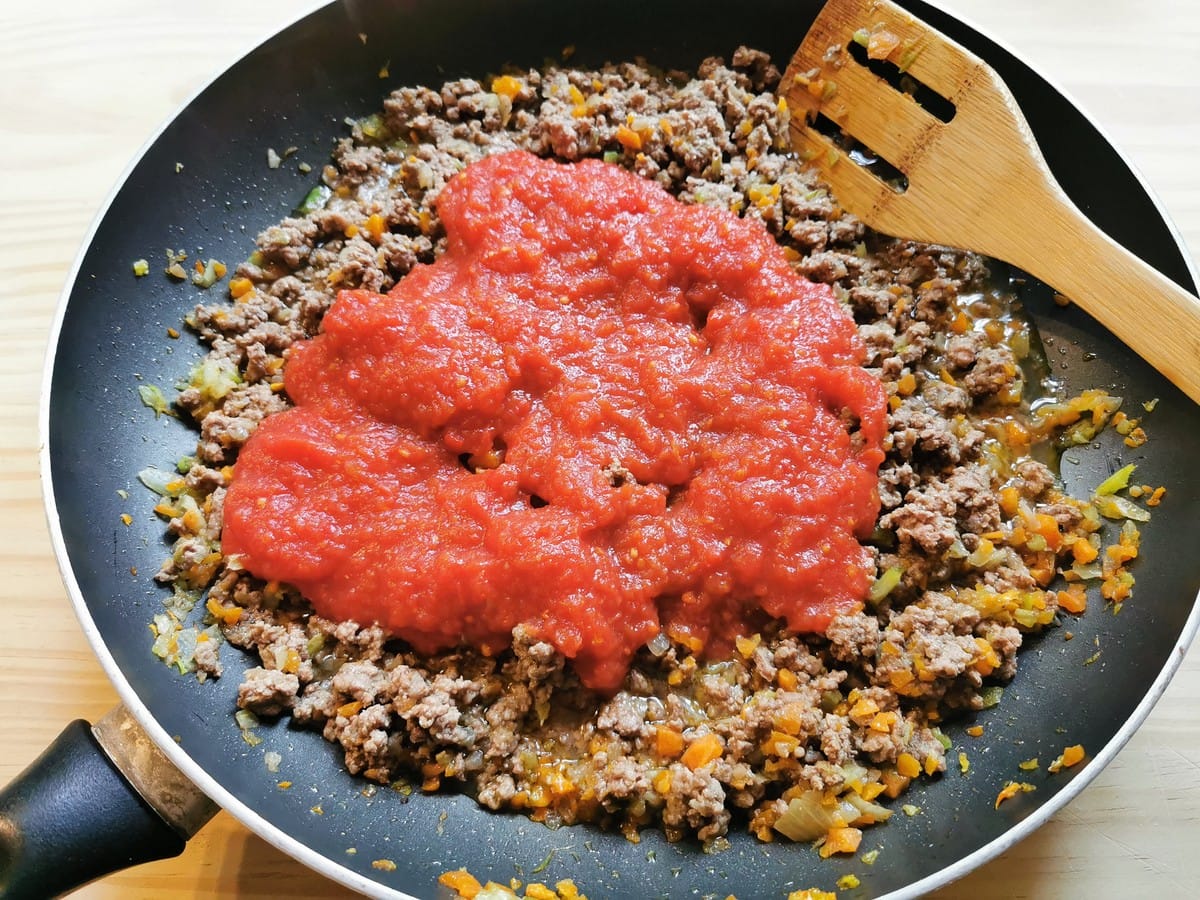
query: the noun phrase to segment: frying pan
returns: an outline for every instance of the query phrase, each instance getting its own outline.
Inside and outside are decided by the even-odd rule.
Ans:
[[[1171,485],[1172,497],[1145,529],[1146,551],[1173,564],[1139,569],[1138,603],[1117,621],[1094,613],[1072,626],[1077,640],[1065,644],[1053,634],[1027,649],[1021,674],[1002,705],[979,720],[1006,738],[973,755],[975,779],[938,781],[913,798],[925,812],[871,833],[885,849],[870,872],[846,862],[817,862],[807,848],[735,840],[732,850],[715,857],[647,835],[641,846],[582,828],[551,832],[517,817],[485,814],[464,798],[361,796],[362,784],[341,773],[335,751],[316,735],[277,726],[262,729],[265,744],[250,750],[230,722],[236,678],[205,685],[171,675],[148,652],[145,625],[162,598],[150,581],[130,582],[128,568],[151,573],[165,553],[160,527],[148,519],[127,530],[115,524],[127,507],[116,499],[138,469],[189,453],[195,437],[173,420],[153,420],[137,401],[135,373],[164,387],[180,379],[200,352],[195,346],[166,351],[162,328],[177,322],[196,297],[149,281],[130,288],[129,261],[171,241],[228,261],[246,255],[251,234],[287,213],[308,189],[299,178],[292,193],[265,182],[262,148],[298,145],[322,159],[344,116],[374,111],[381,95],[377,58],[364,55],[359,33],[391,49],[391,84],[435,82],[459,73],[483,74],[509,61],[530,66],[574,43],[579,64],[643,55],[661,64],[693,67],[704,56],[748,42],[785,58],[807,26],[816,4],[762,3],[751,18],[714,5],[606,3],[605,14],[531,3],[412,4],[338,4],[319,11],[259,48],[197,98],[152,145],[116,194],[80,261],[61,313],[44,417],[49,515],[66,580],[97,653],[141,726],[192,781],[271,842],[353,888],[429,896],[439,872],[462,865],[482,874],[528,873],[548,859],[539,881],[572,876],[593,896],[642,896],[737,892],[738,897],[779,896],[799,886],[826,885],[853,867],[872,895],[910,896],[956,876],[1024,835],[1072,796],[1117,750],[1157,696],[1196,626],[1196,539],[1190,525],[1199,487],[1183,453],[1200,424],[1196,408],[1079,312],[1055,307],[1043,287],[1026,283],[1021,292],[1051,344],[1068,389],[1110,384],[1130,399],[1161,398],[1150,443],[1134,453],[1112,444],[1080,451],[1063,475],[1078,490],[1125,462],[1138,462],[1147,480]],[[1192,290],[1196,281],[1168,225],[1125,164],[1073,107],[1020,62],[984,38],[922,4],[911,7],[999,67],[1018,97],[1066,189],[1109,233]],[[1094,760],[991,813],[994,790],[1029,756],[1053,757],[1066,742],[1085,744]],[[281,791],[261,762],[264,749],[280,751],[292,791]],[[1104,640],[1106,664],[1080,670],[1096,636]],[[390,873],[370,864],[385,857],[397,865]],[[184,190],[173,164],[186,159]],[[176,844],[164,838],[153,849],[169,852]]]

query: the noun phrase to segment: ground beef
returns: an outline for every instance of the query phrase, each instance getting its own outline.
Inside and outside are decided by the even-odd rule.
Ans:
[[[296,675],[283,672],[277,669],[255,667],[246,670],[238,692],[238,707],[266,716],[274,716],[291,707],[299,688],[299,680]]]
[[[1013,678],[1023,631],[1048,624],[1056,613],[1053,592],[1044,590],[1045,555],[995,544],[1015,514],[997,499],[1010,486],[1030,516],[1042,512],[1067,531],[1080,526],[1084,507],[1061,494],[1051,471],[1016,447],[1009,456],[995,453],[996,435],[1024,415],[1021,358],[1029,328],[977,256],[873,234],[840,207],[789,149],[787,114],[773,94],[780,73],[764,53],[739,47],[729,63],[707,59],[693,81],[671,80],[646,67],[626,63],[590,73],[558,69],[515,71],[503,91],[473,79],[396,90],[379,115],[354,126],[321,174],[328,200],[261,233],[252,256],[237,269],[238,302],[200,305],[187,321],[211,347],[208,366],[179,396],[179,406],[200,424],[196,461],[184,479],[191,504],[169,519],[176,549],[158,576],[185,598],[206,587],[225,640],[256,655],[261,665],[245,670],[237,704],[262,716],[286,714],[342,746],[348,770],[386,784],[408,779],[426,791],[457,785],[490,809],[535,809],[546,822],[594,821],[622,828],[661,827],[669,837],[715,842],[737,821],[766,838],[791,797],[806,791],[847,791],[845,765],[858,764],[896,796],[898,760],[907,753],[931,774],[946,768],[934,717],[983,706],[983,688]],[[569,161],[599,155],[657,182],[687,202],[718,205],[761,220],[807,277],[831,284],[853,314],[869,353],[864,364],[886,384],[890,400],[887,456],[878,473],[882,514],[872,539],[881,587],[864,610],[835,619],[824,636],[796,636],[767,621],[759,634],[742,636],[727,659],[708,659],[680,638],[655,640],[638,656],[622,690],[610,698],[590,694],[555,650],[517,628],[511,648],[488,656],[462,649],[422,659],[374,626],[324,620],[285,585],[261,583],[219,556],[221,500],[238,450],[262,419],[288,406],[281,377],[291,343],[316,333],[340,286],[386,290],[418,264],[434,259],[444,242],[435,199],[450,177],[483,155],[515,148]],[[198,643],[194,665],[205,675],[220,675],[218,641]],[[1035,623],[1016,616],[1010,594],[1041,597]],[[616,462],[605,473],[615,485],[633,477]]]

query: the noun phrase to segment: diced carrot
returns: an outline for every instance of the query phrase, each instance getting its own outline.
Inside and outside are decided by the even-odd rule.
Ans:
[[[515,98],[520,92],[523,86],[520,80],[510,75],[503,75],[493,79],[491,87],[492,92],[509,97],[510,100]]]
[[[363,228],[373,240],[378,241],[386,231],[386,222],[383,216],[378,213],[374,213],[368,217],[363,226]]]
[[[206,607],[210,614],[217,620],[227,625],[231,625],[237,623],[240,619],[243,613],[243,608],[235,605],[227,606],[222,605],[215,597],[210,596],[207,601]]]
[[[896,765],[896,771],[901,775],[909,779],[917,777],[921,774],[921,766],[916,757],[909,753],[904,752],[899,755]]]
[[[361,711],[363,705],[361,701],[351,701],[339,706],[336,711],[337,715],[342,717],[349,718]]]
[[[676,758],[683,750],[684,741],[682,734],[673,728],[666,726],[657,726],[656,731],[656,752],[661,756],[667,758]]]
[[[1074,560],[1079,563],[1085,565],[1093,561],[1097,558],[1099,552],[1095,546],[1089,541],[1081,538],[1077,540],[1071,545],[1071,549]]]
[[[761,635],[757,634],[750,637],[738,636],[735,640],[735,646],[744,659],[748,659],[752,656],[759,645],[761,641]]]
[[[1078,764],[1084,759],[1086,754],[1082,745],[1073,745],[1064,749],[1063,753],[1048,766],[1048,771],[1055,774],[1065,768],[1069,768]]]
[[[851,854],[856,852],[862,840],[862,831],[856,828],[848,827],[832,827],[827,834],[825,841],[819,849],[819,855],[824,859],[838,853],[844,853]]]
[[[777,731],[772,731],[771,736],[763,743],[763,751],[769,755],[784,758],[790,757],[798,747],[800,742],[798,737],[790,735]]]
[[[772,723],[774,728],[792,735],[797,735],[803,726],[805,714],[804,706],[799,703],[790,703],[775,715]]]
[[[898,771],[886,770],[881,774],[880,779],[884,786],[884,792],[887,797],[894,799],[900,796],[908,787],[911,782],[911,777],[902,775]]]
[[[1042,513],[1036,513],[1036,532],[1045,538],[1048,548],[1056,551],[1062,544],[1062,535],[1057,520],[1052,516]]]
[[[859,698],[851,708],[848,714],[851,719],[860,720],[864,720],[869,719],[879,712],[878,704],[868,698]]]
[[[979,655],[973,665],[974,669],[982,676],[989,676],[1000,664],[1000,660],[990,642],[981,637],[975,637],[975,643],[979,651]]]
[[[785,668],[779,668],[777,675],[777,681],[781,689],[787,691],[795,690],[797,686],[797,678],[795,674],[792,670]]]
[[[652,786],[657,793],[664,796],[670,791],[673,779],[670,770],[664,769],[652,778]]]
[[[869,59],[886,59],[900,44],[900,38],[890,31],[879,29],[872,31],[868,39],[867,54]]]
[[[445,872],[439,876],[438,882],[454,891],[465,900],[471,900],[482,891],[483,885],[465,869],[461,869]]]
[[[1030,443],[1031,437],[1029,430],[1022,424],[1016,421],[1009,420],[1005,424],[1005,429],[1006,441],[1011,445],[1025,445]]]
[[[1016,515],[1019,509],[1020,495],[1016,487],[1009,486],[1001,489],[999,493],[999,503],[1002,511],[1006,516],[1010,518]]]
[[[622,125],[617,128],[615,136],[617,141],[625,148],[630,151],[635,152],[642,150],[642,139],[638,133],[625,125]]]
[[[692,742],[683,754],[681,761],[690,769],[694,771],[715,760],[721,756],[724,751],[724,745],[720,737],[714,733],[709,732]]]
[[[1068,586],[1068,588],[1057,592],[1058,606],[1067,612],[1078,615],[1084,613],[1087,607],[1087,599],[1086,592],[1082,584],[1075,583]]]
[[[1001,804],[1017,794],[1019,790],[1019,785],[1015,782],[1009,782],[1000,790],[995,801],[995,808],[998,809]]]
[[[880,712],[873,717],[869,725],[871,730],[886,734],[891,732],[892,728],[896,722],[898,717],[896,712],[892,711]]]

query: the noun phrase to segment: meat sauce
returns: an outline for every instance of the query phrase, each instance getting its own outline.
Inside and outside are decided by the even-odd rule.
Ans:
[[[491,654],[507,648],[518,624],[571,658],[584,684],[601,691],[617,690],[636,651],[662,630],[695,649],[717,655],[770,616],[796,631],[822,631],[834,616],[860,607],[874,573],[871,556],[857,540],[871,531],[879,510],[876,480],[886,422],[884,387],[860,367],[865,352],[852,321],[827,288],[799,277],[763,226],[721,210],[679,202],[653,183],[598,160],[562,165],[516,151],[484,158],[450,181],[438,200],[447,246],[437,262],[416,268],[387,294],[344,290],[324,318],[322,334],[293,348],[284,377],[294,408],[265,419],[241,452],[224,506],[223,553],[260,578],[293,584],[325,617],[377,623],[424,654],[467,643]]]

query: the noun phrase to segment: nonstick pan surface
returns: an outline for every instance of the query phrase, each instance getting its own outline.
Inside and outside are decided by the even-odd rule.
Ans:
[[[1052,758],[1065,743],[1081,743],[1104,761],[1127,736],[1123,726],[1159,688],[1158,677],[1187,633],[1198,582],[1192,514],[1199,500],[1188,440],[1200,432],[1197,409],[1076,310],[1055,308],[1046,291],[1030,286],[1026,301],[1062,356],[1068,388],[1113,384],[1129,399],[1161,398],[1151,443],[1133,453],[1113,445],[1082,452],[1065,473],[1069,484],[1087,486],[1121,463],[1138,462],[1147,481],[1170,484],[1173,496],[1145,530],[1146,551],[1173,565],[1139,568],[1138,603],[1118,620],[1094,613],[1080,622],[1069,645],[1052,634],[1028,650],[1017,684],[984,724],[1006,738],[973,755],[973,780],[942,779],[911,798],[924,812],[870,833],[885,849],[870,872],[857,863],[819,862],[805,848],[743,841],[716,857],[648,835],[640,846],[584,829],[549,831],[517,817],[485,814],[464,798],[361,796],[362,783],[342,774],[337,756],[317,735],[276,727],[264,730],[265,744],[250,750],[230,722],[236,678],[205,685],[173,676],[149,655],[145,625],[162,598],[148,578],[130,580],[129,567],[152,573],[165,552],[159,524],[146,516],[127,530],[113,524],[129,508],[116,497],[139,468],[190,453],[195,436],[172,420],[153,420],[136,398],[137,377],[166,386],[182,378],[200,351],[183,341],[169,348],[163,328],[178,321],[197,297],[148,282],[131,286],[128,262],[158,247],[179,245],[230,261],[246,255],[254,232],[285,215],[308,190],[304,178],[283,187],[265,173],[264,148],[299,145],[317,164],[342,129],[341,118],[373,111],[382,93],[376,55],[365,53],[359,33],[390,49],[390,85],[436,82],[460,73],[484,74],[507,62],[532,65],[574,43],[579,64],[643,55],[661,64],[693,67],[702,58],[748,41],[787,58],[813,11],[802,3],[760,4],[754,18],[703,4],[608,4],[602,20],[591,10],[531,3],[334,5],[297,24],[246,58],[195,100],[161,135],[120,188],[81,262],[61,323],[49,404],[49,457],[53,520],[69,559],[71,587],[99,652],[129,703],[147,715],[189,774],[258,832],[346,882],[428,896],[440,871],[465,865],[483,875],[527,874],[549,857],[540,881],[572,876],[593,896],[677,896],[684,893],[774,897],[855,871],[873,895],[904,889],[1037,822],[1097,766],[1071,772],[992,813],[995,790],[1029,756]],[[1171,231],[1126,167],[1071,106],[1019,63],[978,37],[950,29],[1000,69],[1016,92],[1067,190],[1112,234],[1189,288],[1194,283]],[[1104,642],[1106,664],[1080,668],[1098,635]],[[280,777],[265,771],[261,754],[269,748],[284,754]],[[914,10],[947,28],[947,20],[914,3]],[[371,867],[381,857],[397,863],[393,873]],[[276,783],[285,774],[295,787],[281,792]]]

